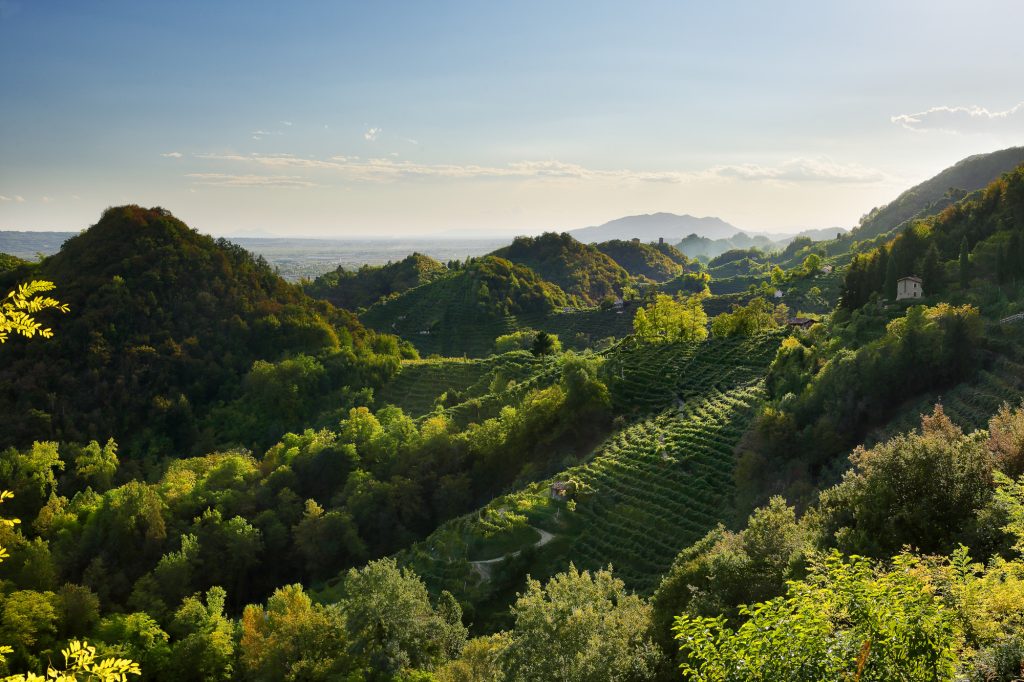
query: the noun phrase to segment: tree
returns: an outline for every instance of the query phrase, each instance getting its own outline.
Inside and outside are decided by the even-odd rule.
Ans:
[[[394,559],[387,558],[371,562],[361,569],[350,569],[344,583],[344,599],[342,603],[350,645],[349,652],[356,663],[365,670],[370,679],[389,679],[403,669],[414,668],[430,669],[458,654],[466,638],[466,630],[461,621],[461,610],[455,601],[443,595],[437,611],[432,607],[424,583],[409,569],[399,569]]]
[[[536,335],[533,341],[531,352],[536,356],[544,356],[554,354],[560,351],[561,345],[557,336],[540,330]]]
[[[578,682],[611,680],[650,679],[661,661],[660,651],[651,639],[650,626],[651,607],[641,598],[626,591],[622,581],[615,578],[609,570],[579,572],[571,563],[569,570],[552,577],[543,587],[537,580],[528,580],[526,591],[519,595],[511,610],[516,622],[503,658],[503,665],[509,680],[553,680]]]
[[[298,584],[278,588],[268,600],[266,608],[256,605],[246,606],[241,621],[240,660],[247,679],[272,681],[281,680],[318,680],[337,679],[347,666],[346,648],[347,644],[344,618],[338,605],[315,604]]]
[[[887,258],[886,265],[885,276],[883,292],[883,296],[888,300],[895,300],[897,293],[897,281],[898,275],[896,258],[891,255]]]
[[[26,675],[15,675],[5,678],[6,682],[80,682],[84,680],[95,682],[125,682],[129,674],[137,675],[141,673],[138,664],[130,660],[117,658],[108,658],[97,660],[96,648],[77,640],[72,640],[67,648],[61,650],[66,666],[64,670],[59,670],[48,665],[46,677],[30,673]]]
[[[650,342],[701,341],[707,337],[707,316],[703,307],[702,296],[696,295],[679,300],[665,294],[658,293],[650,304],[637,310],[633,322],[634,333],[639,339]]]
[[[960,284],[961,288],[967,288],[970,280],[970,262],[969,257],[970,251],[966,235],[961,242],[959,257],[959,268]]]
[[[941,259],[938,248],[934,242],[933,242],[927,251],[922,262],[922,269],[923,287],[925,292],[930,295],[941,293],[944,289],[943,274]]]
[[[119,463],[117,455],[117,443],[111,437],[102,448],[95,439],[82,449],[75,459],[75,473],[80,479],[94,485],[100,492],[110,488]]]
[[[51,282],[39,280],[21,284],[13,291],[8,293],[0,302],[0,343],[5,343],[11,334],[19,335],[29,338],[39,335],[44,338],[50,338],[53,334],[52,330],[44,327],[32,316],[46,309],[53,309],[65,313],[69,311],[69,307],[50,297],[40,295],[57,287]]]
[[[226,592],[221,587],[213,587],[205,594],[205,604],[198,595],[186,598],[172,619],[171,634],[177,638],[172,648],[171,662],[176,679],[202,682],[231,680],[233,662],[235,655],[234,624],[224,614]]]
[[[746,306],[733,305],[732,312],[718,314],[712,322],[711,330],[715,337],[750,336],[777,328],[779,324],[775,314],[775,310],[771,303],[762,297],[753,298]]]
[[[817,274],[821,271],[822,263],[821,257],[815,253],[810,253],[804,260],[802,264],[802,271],[805,276],[812,276]]]
[[[787,595],[740,609],[746,621],[733,630],[722,617],[678,616],[674,629],[683,659],[681,667],[687,679],[704,682],[747,679],[804,682],[851,679],[880,682],[889,680],[928,681],[954,678],[954,647],[957,635],[952,609],[945,609],[937,587],[914,568],[920,563],[908,554],[896,557],[892,571],[875,571],[871,561],[857,556],[846,561],[836,552],[812,560],[810,574],[805,580],[790,582]]]

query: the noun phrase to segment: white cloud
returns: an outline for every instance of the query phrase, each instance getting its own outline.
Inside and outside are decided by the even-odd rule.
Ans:
[[[291,127],[293,124],[293,122],[291,121],[281,121],[280,123],[285,126],[287,127]]]
[[[363,135],[365,140],[370,141],[375,141],[383,130],[379,127],[371,127]]]
[[[166,153],[162,153],[161,156],[167,158],[171,158],[178,159],[182,158],[183,154],[176,151]]]
[[[298,176],[265,176],[250,174],[198,173],[189,173],[185,175],[202,185],[229,187],[310,187],[317,185]]]
[[[819,182],[839,184],[876,184],[893,183],[896,179],[881,171],[856,164],[842,164],[827,158],[795,158],[776,165],[741,164],[716,166],[703,171],[641,171],[626,169],[595,169],[576,164],[552,160],[519,161],[500,166],[449,164],[425,164],[393,158],[377,158],[363,159],[353,156],[334,156],[327,159],[300,157],[288,154],[253,154],[248,155],[234,154],[199,154],[199,159],[254,165],[266,168],[332,172],[345,179],[354,181],[385,182],[420,178],[476,179],[514,179],[540,181],[604,181],[620,183],[688,183],[705,181],[732,182],[770,182],[776,184]]]
[[[24,203],[25,199],[19,195],[14,195],[10,196],[0,195],[0,202],[5,203],[9,202],[20,203]]]
[[[916,132],[934,131],[950,133],[966,133],[989,132],[1005,128],[1024,129],[1024,101],[1006,110],[994,111],[976,105],[968,106],[937,106],[920,112],[891,116],[891,122]]]

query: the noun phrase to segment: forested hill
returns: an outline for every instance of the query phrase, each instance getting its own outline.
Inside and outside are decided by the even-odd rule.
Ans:
[[[396,297],[380,301],[365,311],[360,319],[372,329],[397,334],[413,343],[423,354],[486,355],[492,352],[495,337],[515,330],[514,316],[542,317],[568,302],[566,295],[559,287],[544,280],[528,268],[495,256],[486,256],[455,267],[448,275],[407,291]]]
[[[963,291],[980,282],[997,285],[1024,281],[1024,164],[991,183],[984,189],[946,208],[938,215],[909,223],[893,238],[873,249],[855,256],[846,272],[842,295],[842,306],[850,311],[861,307],[874,295],[891,300],[895,298],[897,279],[910,275],[921,277],[926,294],[943,295],[951,289]]]
[[[852,233],[852,239],[861,241],[889,232],[914,217],[935,214],[972,192],[983,188],[1003,174],[1024,163],[1024,147],[1014,147],[990,153],[974,155],[964,159],[930,179],[907,190],[889,204],[873,209],[862,219],[860,224]]]
[[[665,281],[682,273],[685,256],[668,244],[659,245],[630,240],[609,240],[595,245],[597,249],[610,257],[633,277],[643,277],[658,282]],[[672,249],[678,255],[674,259],[668,249]],[[678,262],[681,257],[682,263]]]
[[[546,280],[556,284],[570,296],[577,296],[584,303],[594,305],[606,297],[616,294],[628,280],[629,274],[616,262],[593,246],[579,242],[567,233],[555,233],[551,232],[535,237],[518,237],[508,246],[495,251],[494,255],[528,267]]]
[[[335,270],[320,276],[304,288],[313,297],[326,300],[339,307],[351,310],[368,307],[381,298],[396,294],[437,279],[446,273],[445,266],[432,258],[419,253],[414,253],[401,260],[381,266],[364,265],[357,270],[348,270],[341,266]]]
[[[288,355],[303,354],[338,357],[339,371],[356,379],[362,357],[371,355],[376,335],[364,329],[353,315],[312,299],[276,275],[263,261],[231,243],[201,235],[162,209],[125,206],[108,209],[97,224],[67,241],[59,252],[37,264],[27,264],[1,275],[7,291],[20,281],[42,279],[58,282],[60,300],[70,305],[70,313],[61,321],[61,334],[44,344],[6,344],[0,348],[0,412],[8,417],[0,422],[0,441],[11,444],[51,438],[81,441],[114,437],[131,451],[188,454],[201,439],[202,418],[214,403],[232,399],[256,360],[276,360]]]

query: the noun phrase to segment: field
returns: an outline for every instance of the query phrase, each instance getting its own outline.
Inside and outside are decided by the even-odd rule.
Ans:
[[[433,590],[447,589],[490,616],[502,613],[527,572],[537,578],[553,574],[573,561],[578,567],[597,568],[610,562],[630,587],[649,594],[678,551],[730,516],[734,448],[763,396],[762,377],[781,338],[776,334],[750,339],[713,340],[702,344],[647,345],[626,341],[607,352],[603,370],[610,382],[616,408],[635,416],[633,422],[618,430],[581,462],[552,477],[496,499],[482,509],[444,524],[428,538],[402,554],[401,559],[422,575]],[[551,499],[550,490],[554,481],[571,482],[573,503]],[[531,529],[553,536],[541,546]]]

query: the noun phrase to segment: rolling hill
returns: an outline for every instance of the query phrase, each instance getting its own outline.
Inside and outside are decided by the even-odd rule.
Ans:
[[[231,399],[256,360],[275,360],[287,354],[327,355],[344,349],[355,356],[365,352],[372,336],[353,315],[312,299],[276,275],[262,259],[256,259],[238,246],[197,233],[163,209],[125,206],[107,209],[97,224],[66,241],[59,252],[37,264],[26,264],[0,275],[0,284],[6,289],[31,278],[57,282],[56,298],[70,306],[71,313],[59,320],[61,333],[43,343],[6,343],[0,352],[0,411],[10,418],[0,421],[0,441],[12,444],[44,439],[82,440],[116,438],[131,453],[187,454],[200,440],[201,419],[215,403]]]
[[[659,249],[656,244],[648,244],[640,241],[626,240],[609,240],[595,245],[597,249],[610,257],[628,272],[632,277],[643,277],[658,282],[667,280],[680,274],[683,270],[683,266],[665,252]],[[663,248],[667,246],[671,248],[668,244],[662,244]]]
[[[862,219],[859,226],[852,231],[852,239],[865,240],[890,232],[910,219],[936,214],[971,193],[983,188],[1003,174],[1024,163],[1024,147],[1013,147],[991,153],[974,155],[964,159],[930,179],[907,190],[890,203],[872,210]]]
[[[446,274],[446,267],[439,262],[422,254],[414,253],[401,260],[381,266],[364,265],[357,270],[349,270],[340,265],[336,270],[320,276],[303,288],[312,297],[329,301],[338,307],[354,310],[369,306],[381,298],[397,294],[437,279]]]
[[[510,245],[496,251],[492,254],[527,267],[544,279],[559,286],[567,295],[578,297],[584,304],[595,305],[605,297],[615,295],[629,279],[629,273],[611,258],[593,246],[582,243],[567,233],[555,233],[551,232],[535,237],[517,237]]]

